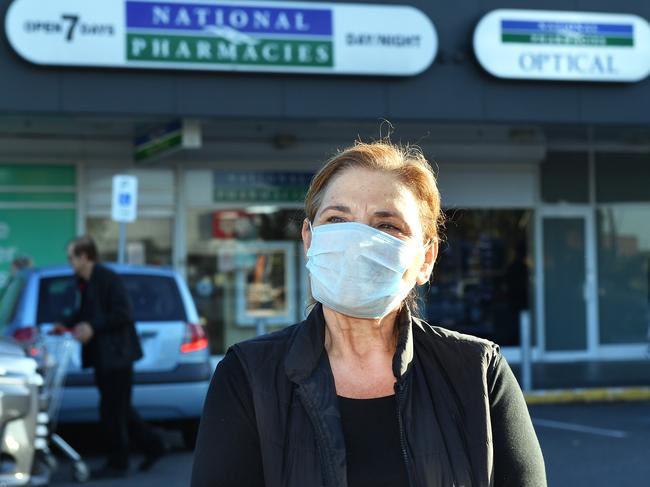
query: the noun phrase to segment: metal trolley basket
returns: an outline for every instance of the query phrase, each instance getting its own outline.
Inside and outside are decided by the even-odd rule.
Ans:
[[[65,380],[69,365],[76,348],[75,341],[70,331],[49,333],[47,344],[47,358],[44,373],[44,387],[41,395],[42,407],[44,411],[43,421],[49,423],[47,430],[48,434],[45,448],[46,460],[52,469],[56,468],[57,462],[49,445],[53,446],[73,463],[73,478],[80,483],[88,480],[90,476],[89,468],[77,451],[70,446],[56,431],[58,416],[60,410]]]

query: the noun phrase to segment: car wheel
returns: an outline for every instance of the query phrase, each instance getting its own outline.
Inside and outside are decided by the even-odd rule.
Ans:
[[[198,420],[192,420],[183,424],[181,428],[182,435],[185,448],[189,450],[194,450],[196,442],[198,432],[199,422]]]

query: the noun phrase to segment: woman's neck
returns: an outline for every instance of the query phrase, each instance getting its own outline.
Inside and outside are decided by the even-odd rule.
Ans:
[[[326,325],[325,347],[331,359],[348,361],[363,362],[379,355],[388,355],[392,357],[396,350],[397,336],[397,328],[396,324],[397,310],[380,319],[360,319],[341,314],[326,307],[322,307]]]
[[[356,399],[367,399],[392,395],[395,381],[392,369],[392,364],[397,342],[396,311],[379,320],[357,319],[335,312],[328,308],[323,307],[326,324],[325,346],[328,356],[338,396]]]

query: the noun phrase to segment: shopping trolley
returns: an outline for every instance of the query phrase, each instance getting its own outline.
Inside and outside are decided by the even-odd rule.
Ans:
[[[69,365],[76,348],[76,343],[69,329],[61,327],[56,327],[48,334],[47,345],[47,355],[44,368],[44,385],[41,397],[43,411],[40,416],[43,422],[47,422],[47,430],[43,429],[47,434],[47,441],[44,450],[48,464],[54,470],[57,466],[57,462],[49,445],[53,446],[72,462],[73,468],[73,478],[80,483],[88,480],[90,476],[89,468],[77,451],[68,444],[56,431],[58,416],[60,410],[65,380]]]

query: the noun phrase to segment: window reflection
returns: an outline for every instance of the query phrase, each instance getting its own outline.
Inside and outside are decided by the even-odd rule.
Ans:
[[[600,340],[602,344],[629,343],[637,343],[645,340],[648,328],[650,293],[650,210],[650,204],[623,204],[601,207],[598,211],[598,241]]]
[[[303,217],[302,209],[283,209],[273,206],[250,206],[243,208],[208,210],[189,210],[187,222],[187,279],[199,313],[206,321],[212,353],[224,353],[230,345],[256,335],[255,321],[258,317],[269,322],[268,331],[296,322],[299,317],[298,311],[302,307],[299,299],[300,287],[298,281],[301,252],[300,233]],[[293,316],[285,323],[282,316]]]
[[[141,265],[172,266],[172,240],[173,224],[171,218],[139,218],[135,223],[127,225],[127,240],[125,252],[126,262],[130,264]],[[94,238],[97,244],[101,260],[112,262],[118,261],[119,235],[119,224],[108,218],[91,217],[87,219],[87,233]]]
[[[532,212],[528,210],[449,210],[447,214],[446,237],[443,241],[430,288],[426,294],[425,317],[432,324],[490,339],[505,347],[519,345],[519,312],[530,307],[532,264],[530,242]]]

